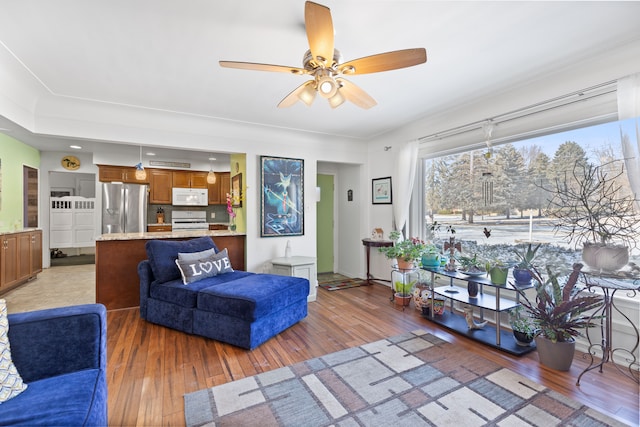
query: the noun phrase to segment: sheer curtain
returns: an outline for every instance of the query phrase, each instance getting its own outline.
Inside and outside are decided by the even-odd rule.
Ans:
[[[618,116],[619,120],[633,119],[635,123],[631,130],[625,126],[629,133],[624,133],[622,123],[620,128],[621,136],[621,144],[627,172],[631,188],[637,198],[640,198],[640,101],[640,72],[618,80],[617,94],[618,100]],[[636,201],[636,206],[640,211],[640,201]],[[633,142],[634,139],[633,130],[635,130],[635,145]]]
[[[392,177],[393,211],[395,228],[399,231],[403,231],[409,215],[411,197],[415,180],[419,140],[413,140],[402,145],[395,155]],[[405,237],[410,237],[406,234]]]

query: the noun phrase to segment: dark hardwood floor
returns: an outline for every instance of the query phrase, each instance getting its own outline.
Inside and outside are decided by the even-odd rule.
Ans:
[[[208,339],[182,333],[140,320],[138,309],[108,311],[108,364],[109,424],[115,426],[160,426],[185,425],[183,394],[270,370],[336,351],[417,329],[423,329],[460,346],[464,350],[486,358],[630,425],[639,425],[639,388],[637,383],[618,373],[613,366],[605,366],[603,374],[595,370],[583,375],[580,386],[575,385],[577,377],[587,365],[581,354],[577,354],[570,372],[560,372],[546,369],[540,365],[535,352],[522,357],[514,357],[449,332],[422,318],[412,306],[403,311],[389,302],[389,288],[378,285],[329,292],[319,288],[317,301],[309,304],[309,316],[251,352]]]

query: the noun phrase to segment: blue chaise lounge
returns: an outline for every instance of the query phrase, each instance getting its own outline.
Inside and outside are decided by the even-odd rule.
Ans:
[[[106,343],[106,308],[100,304],[82,305],[49,309],[8,315],[8,336],[13,363],[27,388],[15,396],[0,404],[0,425],[23,426],[107,426],[107,399],[106,362],[107,358]]]
[[[145,246],[148,259],[141,262],[138,267],[140,282],[140,315],[144,320],[191,334],[199,335],[248,349],[254,348],[306,317],[307,313],[307,297],[309,293],[309,281],[303,278],[235,271],[231,267],[225,249],[219,250],[210,236],[205,236],[183,241],[161,240],[149,240]]]

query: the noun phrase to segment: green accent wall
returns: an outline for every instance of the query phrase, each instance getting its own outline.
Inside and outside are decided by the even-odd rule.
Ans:
[[[39,151],[7,135],[0,133],[0,232],[22,230],[23,212],[23,166],[28,166],[37,169],[40,167],[40,155]]]
[[[320,202],[316,203],[317,215],[317,272],[322,273],[333,272],[334,260],[334,232],[333,228],[334,220],[334,175],[319,175],[317,177],[317,185],[321,190]]]

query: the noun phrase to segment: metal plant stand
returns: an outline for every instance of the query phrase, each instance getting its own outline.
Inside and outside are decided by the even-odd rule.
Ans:
[[[601,335],[601,342],[592,342],[592,338],[589,332],[590,328],[586,328],[586,334],[589,344],[588,352],[584,357],[591,357],[590,365],[579,375],[576,383],[579,387],[582,376],[589,371],[599,368],[599,372],[603,373],[603,366],[610,361],[616,369],[636,382],[640,382],[639,378],[640,366],[635,354],[640,342],[640,337],[638,325],[616,306],[614,298],[617,291],[623,291],[631,298],[635,297],[640,290],[640,279],[628,279],[612,276],[583,272],[582,277],[589,292],[594,292],[596,288],[600,288],[604,299],[602,307],[594,312],[588,322],[598,322]],[[629,324],[635,333],[635,344],[631,350],[613,346],[613,330],[612,325],[614,311],[622,316]],[[621,355],[628,365],[620,366],[613,361],[614,355]],[[601,355],[600,361],[596,360],[597,355]]]

